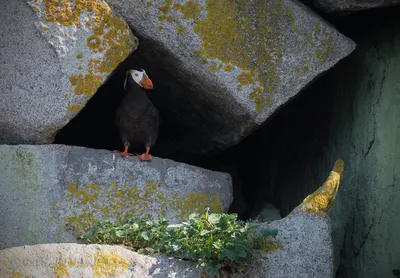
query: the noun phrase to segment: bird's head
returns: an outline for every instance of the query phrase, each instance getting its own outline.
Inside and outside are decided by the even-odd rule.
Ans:
[[[149,77],[147,75],[144,69],[134,70],[136,69],[130,69],[132,70],[128,70],[125,81],[124,86],[125,90],[126,88],[128,78],[131,79],[140,86],[145,89],[151,89],[153,88],[153,84]]]

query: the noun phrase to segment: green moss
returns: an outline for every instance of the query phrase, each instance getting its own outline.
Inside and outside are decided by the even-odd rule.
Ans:
[[[67,222],[69,227],[72,227],[77,234],[81,234],[86,231],[93,225],[97,218],[106,219],[114,219],[122,223],[128,219],[136,216],[152,218],[152,212],[157,211],[157,217],[166,217],[167,211],[171,214],[179,221],[184,220],[191,212],[202,212],[206,207],[210,207],[212,212],[222,212],[222,206],[218,195],[212,196],[202,193],[196,193],[192,192],[186,196],[181,196],[175,192],[165,192],[162,182],[149,179],[143,189],[139,189],[137,185],[132,182],[131,184],[120,184],[114,183],[109,186],[100,186],[96,184],[89,184],[81,186],[75,183],[71,183],[67,185],[67,192],[62,201],[54,205],[53,210],[53,214],[61,210],[66,206],[70,208],[63,217],[58,217],[58,221]]]
[[[205,9],[202,7],[196,2],[192,0],[188,0],[185,4],[175,3],[173,6],[174,9],[177,10],[181,11],[183,14],[185,19],[192,19],[197,20],[199,16],[201,10]]]
[[[180,35],[184,35],[186,31],[186,30],[183,26],[179,26],[177,30],[177,33]]]
[[[18,208],[18,211],[10,212],[12,217],[18,215],[18,220],[2,227],[4,234],[12,234],[14,238],[18,238],[20,244],[31,244],[46,240],[46,235],[42,233],[42,223],[38,216],[46,214],[45,206],[36,206],[36,200],[42,200],[45,193],[43,181],[42,163],[40,158],[30,148],[22,146],[16,146],[14,147],[4,147],[0,152],[1,161],[0,162],[1,175],[5,175],[0,184],[0,190],[3,202],[2,207],[7,208]],[[5,242],[0,243],[0,249],[4,247],[2,244],[11,244],[6,235]]]
[[[25,192],[26,195],[37,193],[41,187],[40,178],[39,173],[41,172],[40,166],[40,162],[34,153],[27,148],[22,147],[15,150],[12,154],[11,161],[5,162],[3,159],[3,163],[7,163],[11,166],[7,167],[3,167],[0,169],[5,169],[10,168],[7,172],[12,174],[16,183],[12,186],[17,190],[20,191],[19,193]]]
[[[252,75],[251,72],[243,72],[239,74],[237,78],[238,79],[238,83],[242,86],[244,86],[249,85],[254,83],[254,80]]]
[[[265,237],[267,238],[262,238],[260,244],[260,250],[264,252],[271,253],[272,253],[279,250],[284,250],[282,243],[269,237]]]
[[[333,50],[332,38],[328,33],[325,26],[321,27],[321,25],[316,23],[315,28],[314,35],[315,39],[313,40],[310,35],[307,35],[307,39],[310,43],[315,49],[315,56],[320,62],[324,63],[328,57],[332,54]]]
[[[322,62],[324,63],[329,55],[331,54],[333,50],[333,46],[331,42],[329,42],[324,50],[322,47],[316,49],[315,52],[316,57]]]

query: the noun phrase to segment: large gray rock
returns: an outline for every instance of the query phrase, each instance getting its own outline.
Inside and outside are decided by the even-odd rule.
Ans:
[[[254,260],[246,272],[246,277],[254,278],[263,277],[273,278],[308,277],[333,277],[333,255],[331,235],[331,227],[329,214],[339,186],[344,164],[338,162],[326,182],[317,191],[310,195],[288,216],[284,219],[261,225],[258,229],[279,230],[275,238],[266,238],[262,243],[262,251],[255,252]],[[80,276],[89,277],[97,277],[101,275],[109,277],[176,277],[204,277],[200,274],[203,269],[195,269],[195,262],[185,262],[160,256],[143,256],[118,246],[63,244],[44,244],[46,245],[24,246],[5,249],[0,251],[0,277],[15,277],[11,275],[25,275],[45,277],[63,276],[76,277]],[[243,274],[232,274],[227,277],[243,277]]]
[[[164,217],[172,222],[182,221],[192,212],[203,212],[207,206],[216,212],[226,212],[232,200],[231,178],[228,174],[206,170],[196,167],[156,158],[150,163],[142,162],[136,157],[122,158],[117,154],[107,151],[57,145],[27,146],[10,146],[2,145],[0,149],[0,248],[28,244],[77,242],[77,237],[87,230],[99,219],[106,219],[124,221],[134,216],[147,217]]]
[[[0,277],[4,278],[25,277],[39,277],[44,278],[51,277],[118,277],[122,278],[167,277],[188,277],[199,278],[201,274],[201,269],[194,266],[191,262],[178,260],[160,256],[143,256],[119,246],[95,245],[63,244],[42,244],[44,245],[24,246],[0,250]]]
[[[373,8],[385,7],[399,4],[400,0],[314,0],[314,5],[319,8],[326,12],[333,13],[352,12],[366,10]]]
[[[154,1],[144,4],[140,1],[118,0],[106,0],[110,5],[127,21],[141,39],[142,64],[158,75],[159,82],[154,84],[160,88],[160,94],[153,94],[154,98],[163,98],[162,102],[183,126],[178,132],[186,130],[179,141],[170,142],[168,148],[175,156],[178,151],[185,154],[202,154],[224,149],[238,142],[264,122],[276,109],[288,101],[317,76],[330,68],[341,59],[353,51],[355,44],[337,31],[302,4],[292,0],[250,1],[237,2],[232,0],[218,1]]]
[[[114,15],[104,1],[100,0],[87,1],[83,4],[72,4],[68,1],[33,1],[17,0],[15,1],[4,1],[0,10],[0,73],[0,143],[12,144],[25,143],[51,143],[57,131],[78,113],[103,82],[117,66],[121,62],[137,47],[137,40],[133,35],[124,20]],[[55,3],[60,3],[58,7]]]
[[[278,229],[278,234],[275,240],[266,240],[265,245],[265,249],[266,253],[259,253],[259,260],[255,261],[256,265],[250,268],[249,277],[269,277],[273,278],[296,277],[333,277],[333,247],[331,234],[332,230],[330,215],[337,192],[339,188],[344,168],[344,161],[338,160],[330,174],[323,185],[317,190],[305,198],[302,203],[293,210],[289,215],[282,219],[267,224],[263,224],[259,229],[265,228],[271,230]]]

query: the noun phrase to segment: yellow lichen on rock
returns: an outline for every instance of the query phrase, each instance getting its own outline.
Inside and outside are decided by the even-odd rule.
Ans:
[[[278,90],[281,85],[282,58],[285,46],[290,44],[288,38],[296,38],[300,43],[304,41],[306,46],[311,41],[310,55],[315,54],[312,58],[324,63],[333,50],[331,39],[324,26],[313,32],[313,37],[305,31],[300,29],[296,22],[296,16],[292,9],[281,0],[257,1],[215,0],[196,1],[190,0],[183,1],[166,0],[159,9],[161,13],[160,21],[168,20],[169,22],[179,24],[177,16],[171,12],[173,10],[183,12],[183,19],[194,21],[193,30],[202,40],[199,52],[209,65],[210,72],[217,72],[224,67],[217,68],[214,64],[217,59],[225,65],[231,65],[248,72],[253,78],[253,83],[240,84],[241,76],[237,76],[238,82],[237,90],[242,91],[244,86],[248,86],[249,98],[254,104],[255,110],[259,112],[272,104],[274,92]],[[204,60],[199,59],[203,65]],[[179,34],[183,33],[180,29]]]
[[[72,112],[77,112],[81,110],[82,106],[81,104],[73,104],[69,103],[68,106],[68,110],[70,110]]]
[[[339,159],[335,163],[334,167],[325,183],[313,193],[306,197],[300,205],[301,211],[309,213],[315,213],[318,215],[324,215],[324,213],[330,213],[340,184],[341,179],[344,169],[344,161]]]
[[[100,186],[96,184],[91,184],[80,186],[76,183],[72,183],[67,186],[67,193],[60,202],[56,203],[53,207],[53,212],[62,210],[63,206],[71,207],[66,214],[56,217],[55,221],[67,222],[69,227],[73,227],[76,234],[80,235],[87,231],[99,218],[104,219],[114,219],[121,223],[132,217],[140,217],[153,218],[152,212],[157,211],[157,217],[166,217],[167,213],[179,221],[183,221],[190,213],[202,213],[206,207],[210,207],[210,212],[222,212],[223,208],[218,194],[212,196],[201,192],[190,192],[187,196],[183,196],[175,192],[166,192],[162,187],[163,183],[158,181],[151,180],[147,180],[145,188],[139,189],[133,178],[130,185],[113,183],[109,186]]]
[[[233,0],[220,1],[216,0],[205,0],[205,8],[194,1],[189,0],[184,3],[174,3],[169,0],[160,8],[164,21],[172,8],[182,12],[185,19],[193,19],[195,23],[194,30],[202,39],[202,45],[199,51],[205,59],[210,60],[218,59],[225,65],[234,65],[244,70],[248,70],[253,79],[252,83],[245,84],[254,86],[253,93],[248,96],[254,102],[256,110],[260,111],[265,107],[271,105],[272,100],[271,95],[280,85],[280,80],[277,68],[281,62],[281,50],[283,42],[280,36],[281,25],[279,21],[283,17],[287,17],[291,25],[295,26],[293,15],[288,7],[280,1],[276,0],[254,6],[253,3],[248,2],[239,3]],[[203,8],[207,13],[206,18],[200,20],[199,15]],[[210,70],[214,72],[221,69],[210,64]],[[262,34],[266,37],[261,42],[257,39]],[[256,20],[249,15],[256,13]],[[245,85],[239,83],[239,90]],[[228,71],[233,67],[229,66]],[[269,28],[274,25],[274,29]],[[242,76],[238,76],[239,81]]]
[[[129,266],[128,261],[121,256],[117,254],[108,252],[98,252],[93,254],[94,260],[93,269],[93,273],[94,277],[117,277],[125,273]]]
[[[64,261],[60,261],[58,264],[51,267],[52,268],[54,273],[53,274],[55,278],[71,277],[68,271],[66,263]]]
[[[66,26],[75,25],[79,30],[83,23],[82,18],[83,12],[90,20],[84,25],[93,30],[93,34],[87,38],[87,47],[94,53],[102,53],[103,57],[96,66],[91,68],[87,74],[74,75],[70,77],[70,84],[75,87],[74,92],[78,95],[83,95],[90,97],[94,94],[99,86],[103,83],[104,75],[110,73],[129,55],[132,50],[136,49],[138,43],[136,38],[134,37],[125,21],[112,13],[108,5],[103,0],[44,0],[44,18],[50,23]],[[76,57],[81,60],[84,56],[79,53]],[[90,63],[90,59],[86,62]]]
[[[103,82],[103,79],[101,75],[89,74],[77,74],[79,75],[74,75],[70,77],[70,82],[72,86],[75,86],[74,91],[75,95],[84,95],[88,97],[89,97],[93,96],[97,89],[97,88],[101,86]]]
[[[258,88],[257,94],[250,94],[250,99],[254,102],[256,110],[260,111],[271,103],[271,94],[280,86],[280,80],[277,69],[281,62],[280,55],[283,42],[279,35],[281,26],[278,20],[285,16],[286,10],[284,4],[280,1],[269,1],[260,7],[254,8],[253,3],[247,2],[239,3],[233,0],[227,1],[207,0],[206,5],[207,17],[197,22],[194,31],[199,34],[203,42],[200,51],[208,59],[218,59],[226,64],[230,63],[244,70],[249,70],[249,74],[253,79],[251,83],[241,84],[242,77],[238,75],[239,89],[245,85],[252,85]],[[260,33],[265,36],[265,40],[261,41],[255,38],[260,37]],[[256,20],[249,15],[255,12],[257,20]],[[275,26],[273,32],[269,28],[269,26]],[[271,52],[276,52],[278,55],[270,55]],[[255,21],[258,21],[256,29],[255,27]]]
[[[262,238],[260,244],[260,250],[264,252],[271,253],[272,253],[279,250],[283,250],[284,248],[281,242],[278,241],[269,237],[265,237],[267,238]]]

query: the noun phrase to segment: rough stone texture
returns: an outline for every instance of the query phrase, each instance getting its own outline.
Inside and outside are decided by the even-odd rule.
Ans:
[[[161,104],[178,119],[182,126],[177,132],[181,132],[179,141],[170,142],[168,148],[171,153],[202,154],[224,149],[237,143],[267,119],[275,110],[294,96],[314,78],[331,67],[338,61],[352,52],[355,46],[353,42],[342,35],[303,5],[294,1],[283,0],[240,2],[231,0],[219,1],[208,0],[188,1],[148,1],[106,0],[127,21],[141,40],[141,45],[143,50],[142,65],[149,68],[149,72],[158,73],[161,82],[154,82],[160,91],[152,97],[162,99]]]
[[[247,271],[247,277],[269,277],[273,278],[288,277],[333,277],[333,256],[330,219],[329,214],[340,183],[340,178],[343,171],[343,164],[338,162],[326,182],[314,193],[310,195],[286,218],[266,224],[262,224],[258,229],[278,229],[278,236],[266,239],[263,244],[263,250],[256,253],[255,259]],[[115,276],[120,277],[179,277],[200,277],[201,269],[195,269],[195,263],[184,262],[159,256],[142,256],[121,247],[114,246],[63,244],[44,244],[46,245],[26,246],[5,249],[0,251],[0,277],[15,277],[15,275],[25,275],[45,277],[77,277],[81,275],[87,277]],[[244,277],[236,274],[231,277]]]
[[[192,263],[160,256],[147,256],[141,255],[119,246],[95,245],[63,244],[42,244],[44,245],[24,246],[0,250],[0,277],[4,278],[25,277],[39,277],[43,278],[52,277],[125,277],[129,278],[156,277],[188,277],[199,278],[201,273],[200,267],[196,269]]]
[[[366,10],[373,8],[385,7],[390,6],[396,5],[400,3],[400,0],[314,0],[314,5],[319,8],[326,12],[333,13],[352,12]]]
[[[92,0],[74,4],[70,8],[66,7],[75,1],[59,1],[61,6],[54,6],[58,1],[39,0],[31,1],[18,0],[4,2],[0,11],[0,53],[0,99],[0,143],[12,144],[31,143],[51,143],[56,132],[78,113],[97,89],[116,67],[121,62],[137,47],[137,41],[124,20],[112,14],[107,4],[100,0]]]
[[[278,230],[278,234],[274,240],[268,243],[269,252],[259,252],[248,274],[248,277],[261,277],[276,278],[299,277],[320,277],[333,278],[333,248],[331,234],[331,221],[328,215],[320,216],[311,215],[303,212],[294,212],[287,217],[261,226],[262,228]]]
[[[0,226],[0,248],[29,244],[77,242],[77,237],[90,228],[97,219],[112,219],[122,221],[134,216],[149,217],[164,217],[172,222],[181,221],[194,212],[203,212],[205,207],[209,206],[215,212],[227,211],[232,200],[231,178],[228,174],[211,171],[171,161],[156,158],[150,163],[142,162],[136,157],[122,158],[117,154],[107,151],[57,145],[29,146],[25,145],[11,146],[2,145],[0,149]]]
[[[380,277],[394,277],[391,270],[400,268],[400,242],[397,236],[400,232],[399,216],[400,212],[400,149],[398,145],[400,141],[400,86],[399,82],[400,66],[400,20],[397,9],[376,19],[374,30],[360,36],[357,49],[354,53],[310,87],[302,96],[292,102],[286,111],[274,119],[277,123],[274,129],[266,129],[263,140],[270,147],[258,155],[261,157],[266,156],[275,163],[274,167],[265,171],[265,175],[275,175],[275,191],[271,190],[283,214],[287,214],[324,179],[324,174],[331,166],[332,161],[340,156],[347,162],[344,178],[332,211],[332,225],[337,277],[361,278]]]
[[[278,229],[278,236],[273,240],[267,241],[265,247],[266,253],[259,253],[259,260],[256,261],[256,266],[250,268],[249,277],[283,277],[333,277],[333,248],[331,234],[332,230],[331,225],[331,220],[329,216],[339,187],[344,167],[343,160],[338,160],[326,181],[319,189],[305,198],[302,203],[291,212],[288,216],[283,219],[272,222],[268,224],[263,224],[259,229],[266,228],[271,230]]]

